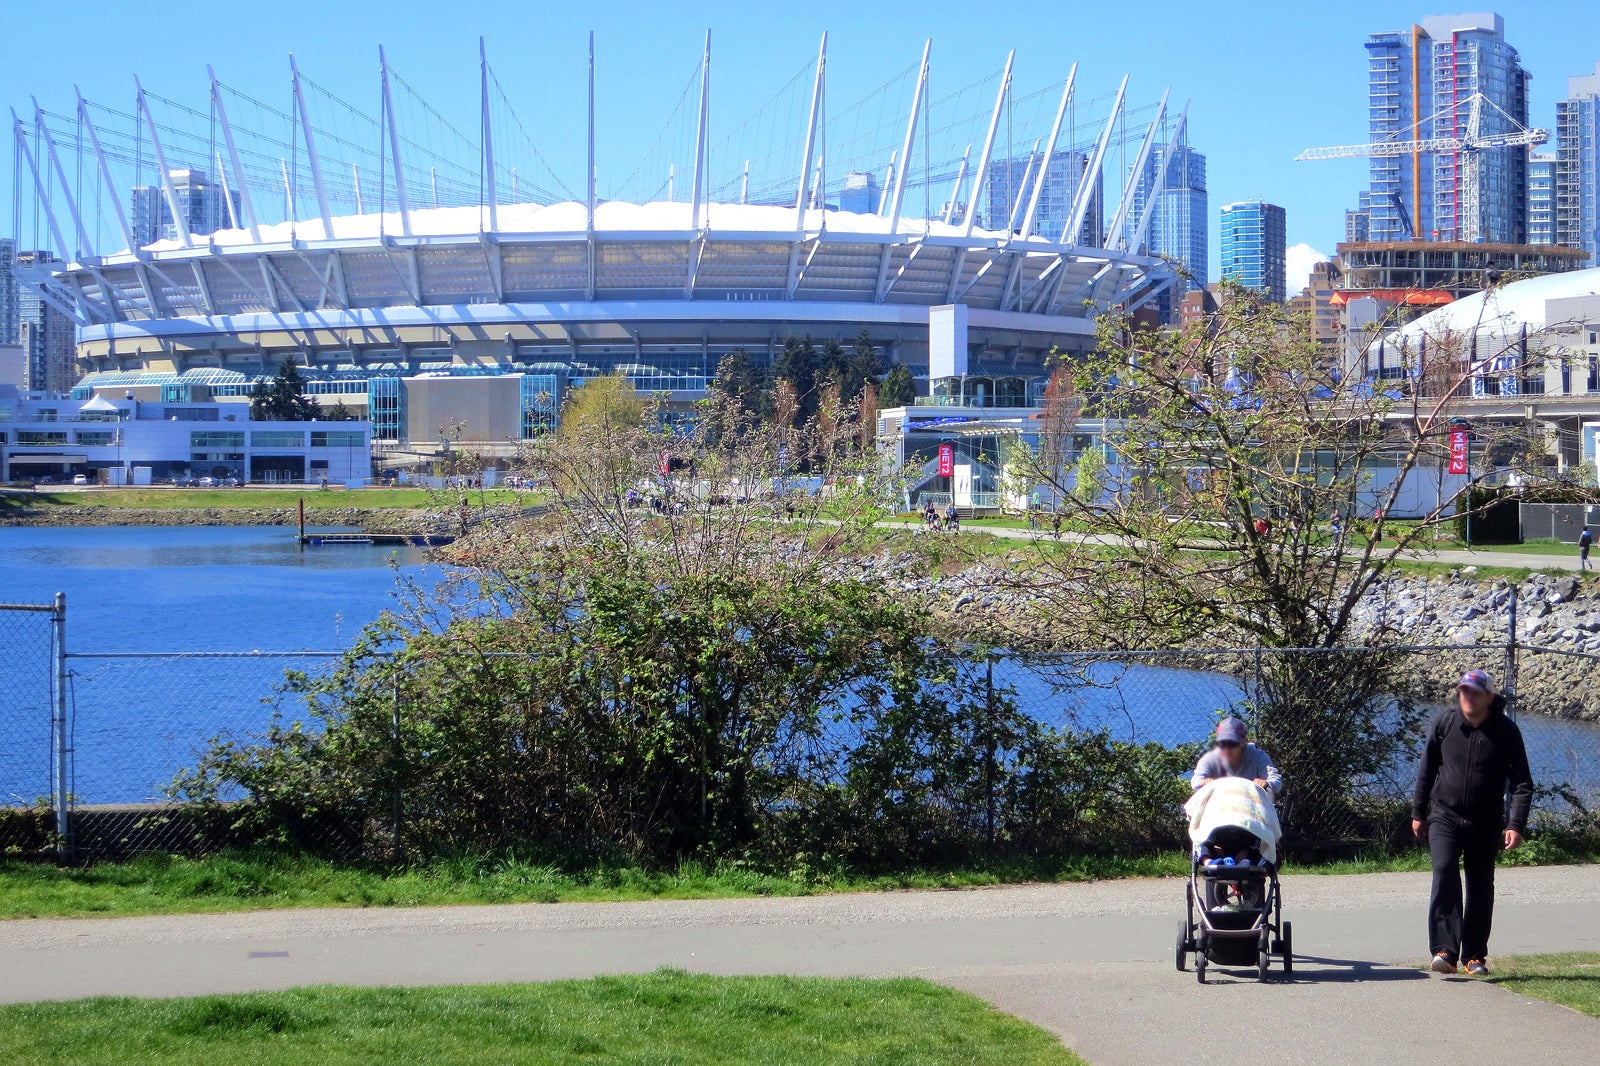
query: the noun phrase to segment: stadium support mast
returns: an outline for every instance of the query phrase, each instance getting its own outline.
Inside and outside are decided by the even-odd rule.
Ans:
[[[145,92],[137,76],[135,77],[137,108],[144,118],[151,138],[151,145],[160,174],[161,182],[180,238],[186,249],[194,246],[186,215],[178,198],[159,138],[154,120],[148,106]]]
[[[397,120],[394,109],[384,47],[379,45],[380,77],[383,108],[394,171],[397,205],[401,220],[402,235],[411,236],[411,223],[402,162],[399,149],[400,145]]]
[[[479,40],[480,60],[481,112],[483,151],[481,160],[484,178],[484,190],[488,215],[488,227],[491,232],[498,231],[497,204],[498,198],[492,136],[489,84],[489,67],[487,62],[485,38],[481,35]]]
[[[942,222],[947,225],[952,224],[957,201],[966,176],[970,158],[971,144],[968,144],[961,159],[954,184],[942,216]]]
[[[71,192],[71,185],[61,164],[54,140],[45,121],[44,114],[36,98],[33,98],[36,125],[45,147],[47,158],[63,192],[79,243],[75,260],[85,253],[95,255],[91,241],[86,231],[79,206]]]
[[[587,180],[586,283],[587,299],[594,300],[596,284],[595,242],[596,186],[595,79],[595,34],[590,30],[588,44],[587,128],[587,159],[586,176]]]
[[[709,77],[711,54],[711,31],[707,29],[702,64],[701,88],[696,135],[695,155],[692,176],[691,209],[691,230],[700,230],[701,210],[704,199],[704,184],[707,167],[706,162],[710,96]]]
[[[1157,172],[1154,183],[1133,232],[1122,247],[1138,255],[1144,243],[1156,209],[1164,193],[1168,176],[1171,170],[1175,149],[1182,144],[1185,136],[1189,105],[1186,101],[1177,121],[1171,138],[1163,149],[1161,166]]]
[[[1124,232],[1135,195],[1157,133],[1166,116],[1166,110],[1170,92],[1170,86],[1163,94],[1154,117],[1148,129],[1126,179],[1118,206],[1107,234],[1108,247],[1125,247]]]
[[[1122,111],[1129,77],[1125,75],[1118,89],[1109,117],[1083,173],[1066,226],[1059,239],[1060,244],[1076,244],[1087,213],[1093,201],[1095,185],[1100,175],[1109,142]]]
[[[987,175],[995,141],[1009,91],[1015,54],[1013,49],[1008,55],[1002,76],[993,113],[979,161],[971,195],[964,218],[964,236],[970,237],[975,224],[978,205],[987,182]]]
[[[301,81],[296,62],[292,52],[289,57],[292,77],[294,103],[299,113],[321,219],[323,223],[325,239],[333,239],[332,217],[320,164],[316,151],[312,125],[301,86]]]
[[[36,158],[27,141],[25,129],[14,107],[11,112],[14,120],[15,142],[31,173],[36,196],[39,202],[44,206],[48,225],[57,248],[65,252],[65,243],[51,201],[41,177]]]
[[[212,101],[224,136],[224,141],[228,150],[235,181],[239,187],[241,203],[246,223],[253,243],[260,244],[259,223],[253,207],[246,178],[236,144],[232,127],[228,119],[219,85],[212,67],[208,63],[207,70]],[[107,177],[108,186],[111,180]],[[132,243],[130,235],[130,248]]]
[[[1078,66],[1075,62],[1069,71],[1050,133],[1045,145],[1043,167],[1030,195],[1027,209],[1021,225],[1021,236],[1026,238],[1031,231],[1035,220],[1050,162],[1053,158],[1059,138],[1064,119],[1075,91],[1075,80]]]
[[[893,190],[889,230],[891,237],[896,233],[901,215],[903,197],[912,151],[914,147],[919,115],[927,92],[931,49],[931,37],[926,41],[921,61],[919,77],[916,85],[902,149],[899,156],[900,164]]]
[[[88,113],[87,105],[76,83],[74,88],[77,104],[78,117],[88,135],[91,148],[96,158],[97,168],[115,211],[118,223],[129,250],[134,250],[134,239],[121,201],[121,190],[113,183],[98,136],[98,133]]]
[[[827,31],[822,36],[817,59],[813,93],[811,101],[796,199],[797,219],[797,234],[804,234],[806,210],[808,205],[819,112],[825,87],[826,69]]]

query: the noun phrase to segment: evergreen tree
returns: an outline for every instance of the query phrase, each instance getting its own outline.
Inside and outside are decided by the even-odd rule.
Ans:
[[[808,425],[815,416],[820,402],[820,357],[810,337],[796,338],[792,336],[786,340],[783,348],[774,364],[772,376],[775,384],[786,384],[793,397],[794,408],[792,425]]]
[[[869,334],[866,330],[862,330],[857,339],[849,356],[840,379],[841,397],[845,403],[854,403],[860,398],[864,389],[878,383],[884,371],[883,360],[874,347]]]
[[[917,397],[915,382],[909,369],[901,363],[892,367],[884,378],[878,391],[877,401],[880,409],[889,409],[914,404]]]
[[[760,416],[767,407],[765,383],[762,375],[745,349],[739,348],[723,357],[718,367],[713,387],[723,393],[738,406],[739,410],[747,414]]]
[[[320,406],[305,394],[306,382],[297,365],[291,359],[279,364],[276,375],[269,381],[258,379],[251,391],[250,416],[252,420],[269,421],[309,421],[319,417]]]

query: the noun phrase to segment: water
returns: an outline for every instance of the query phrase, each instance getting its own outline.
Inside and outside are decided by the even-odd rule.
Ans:
[[[395,562],[403,575],[426,576],[425,552],[421,549],[350,545],[299,549],[294,529],[267,527],[92,527],[84,528],[0,528],[0,601],[48,603],[57,591],[67,594],[70,651],[288,650],[338,650],[350,644],[359,631],[395,602]]]
[[[58,590],[68,595],[68,649],[75,653],[278,652],[341,650],[395,601],[397,575],[428,582],[434,572],[421,549],[345,545],[299,550],[293,530],[272,528],[92,528],[0,529],[0,601],[46,603]],[[285,670],[326,671],[335,660],[304,655],[284,658],[187,658],[168,655],[145,658],[73,658],[71,664],[76,779],[73,790],[85,804],[157,800],[175,771],[193,765],[211,738],[223,732],[241,736],[264,729],[276,708],[294,715],[294,701],[272,702]],[[1093,685],[1061,690],[1017,659],[997,664],[996,683],[1014,686],[1023,707],[1053,725],[1108,730],[1115,739],[1172,744],[1205,739],[1219,710],[1243,699],[1243,688],[1232,677],[1155,666],[1099,664],[1089,671]],[[0,634],[9,689],[0,689],[0,803],[27,801],[50,790],[48,681],[45,669],[23,669],[21,646]],[[1537,781],[1571,781],[1588,793],[1600,793],[1600,725],[1520,716]]]

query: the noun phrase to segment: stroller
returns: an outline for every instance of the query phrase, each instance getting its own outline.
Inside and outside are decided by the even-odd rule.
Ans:
[[[1219,796],[1203,797],[1199,791],[1190,801],[1191,833],[1195,846],[1186,894],[1186,918],[1180,921],[1176,944],[1176,969],[1186,971],[1189,954],[1193,954],[1197,979],[1204,984],[1209,964],[1227,968],[1255,968],[1258,980],[1267,980],[1272,956],[1279,955],[1284,976],[1293,974],[1292,923],[1283,920],[1277,861],[1276,817],[1267,801],[1268,820],[1250,819],[1251,825],[1228,824],[1228,817],[1241,801],[1260,807],[1264,794],[1251,782],[1226,777],[1205,785],[1202,790],[1219,790]],[[1223,801],[1210,819],[1198,815],[1195,804],[1204,809],[1206,799]]]

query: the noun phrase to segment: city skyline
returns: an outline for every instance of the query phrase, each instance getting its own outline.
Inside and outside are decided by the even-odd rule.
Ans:
[[[1226,55],[1217,20],[1179,5],[1154,4],[1150,32],[1133,39],[1096,14],[1035,5],[1052,17],[1032,20],[1026,42],[1001,26],[962,26],[958,45],[945,43],[957,9],[937,4],[901,11],[814,5],[803,14],[751,17],[748,10],[713,3],[695,18],[716,32],[713,121],[729,126],[809,59],[815,34],[830,27],[830,102],[835,109],[859,100],[915,58],[925,36],[934,37],[935,95],[949,93],[999,68],[1009,48],[1018,47],[1018,78],[1035,85],[1055,75],[1051,55],[1081,60],[1080,98],[1104,99],[1124,69],[1133,75],[1130,92],[1147,101],[1171,84],[1174,101],[1192,100],[1188,141],[1208,157],[1211,196],[1217,202],[1262,198],[1287,207],[1290,247],[1304,244],[1329,254],[1343,234],[1343,213],[1364,181],[1365,160],[1300,165],[1291,158],[1303,146],[1361,141],[1366,129],[1364,43],[1370,35],[1432,14],[1424,8],[1397,17],[1392,4],[1346,4],[1337,11],[1291,12],[1256,4],[1275,31],[1255,59],[1254,82],[1302,83],[1305,92],[1264,94],[1216,75],[1215,64]],[[377,44],[388,43],[391,59],[434,105],[465,129],[473,116],[476,34],[484,32],[511,95],[531,124],[530,135],[556,171],[574,180],[582,171],[587,15],[552,12],[539,28],[536,66],[517,63],[518,54],[535,44],[533,31],[507,24],[497,6],[467,2],[455,6],[459,34],[374,17],[377,5],[355,3],[335,12],[291,1],[268,12],[241,11],[238,27],[186,26],[184,48],[162,69],[139,70],[152,91],[178,97],[207,60],[253,91],[284,82],[288,51],[320,84],[375,111]],[[703,30],[640,8],[636,16],[597,27],[597,65],[603,73],[629,69],[635,79],[600,79],[597,162],[602,173],[625,173],[674,105],[671,92],[640,94],[633,85],[673,84],[697,54]],[[32,94],[58,109],[77,82],[88,96],[116,100],[130,98],[135,60],[117,43],[136,31],[159,41],[162,15],[107,12],[94,36],[59,15],[30,15],[14,21],[13,60],[0,73],[7,102],[26,114]],[[1531,80],[1530,124],[1554,128],[1555,101],[1565,94],[1565,79],[1594,68],[1596,47],[1560,33],[1562,9],[1551,2],[1498,6]],[[1207,273],[1216,276],[1220,248],[1213,242]],[[22,246],[49,245],[24,232]]]

